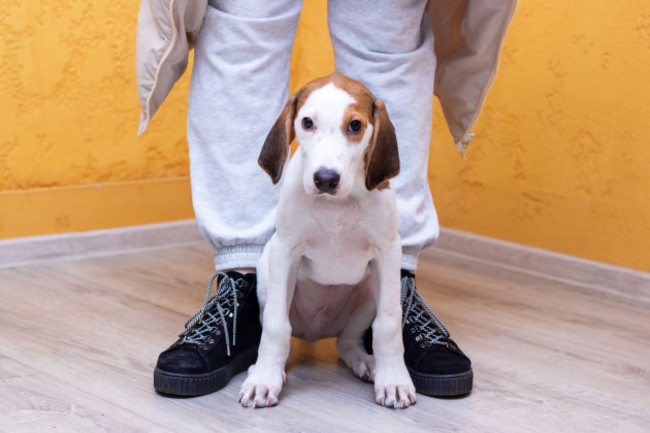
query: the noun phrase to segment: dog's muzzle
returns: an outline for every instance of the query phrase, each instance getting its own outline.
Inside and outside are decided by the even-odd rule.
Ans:
[[[337,188],[339,184],[340,179],[340,175],[335,171],[331,169],[322,168],[314,173],[314,183],[316,187],[320,192],[332,194]]]

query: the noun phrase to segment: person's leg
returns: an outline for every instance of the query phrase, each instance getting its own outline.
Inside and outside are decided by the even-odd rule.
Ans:
[[[401,169],[399,176],[391,181],[396,190],[399,216],[399,233],[402,239],[403,251],[403,269],[416,270],[418,252],[434,243],[439,233],[438,222],[427,179],[427,169],[431,131],[433,92],[433,78],[435,70],[435,57],[433,51],[433,34],[424,16],[425,0],[379,3],[367,1],[330,0],[328,11],[328,21],[335,54],[336,70],[365,84],[373,94],[384,102],[397,135]]]
[[[264,246],[274,230],[275,207],[279,196],[279,186],[274,186],[268,176],[256,162],[267,134],[289,97],[290,59],[302,2],[296,0],[274,1],[210,0],[204,24],[195,46],[195,56],[189,98],[188,121],[188,134],[193,203],[197,221],[204,236],[213,248],[215,256],[215,265],[218,270],[255,267]]]
[[[415,271],[420,250],[434,243],[440,231],[427,179],[427,170],[431,130],[435,60],[433,49],[433,34],[425,14],[426,0],[398,1],[380,4],[367,0],[351,2],[344,0],[330,0],[328,4],[328,22],[334,50],[337,71],[362,82],[379,98],[384,101],[396,132],[399,149],[401,172],[392,182],[396,190],[399,219],[399,233],[402,240],[402,303],[404,319],[403,330],[406,363],[418,392],[431,395],[460,395],[471,391],[473,377],[470,361],[449,338],[449,333],[416,291],[414,275],[408,271]],[[366,347],[370,352],[371,328],[365,338]]]
[[[289,96],[290,57],[301,8],[301,0],[210,0],[203,26],[196,42],[188,112],[188,135],[193,203],[197,221],[202,234],[214,250],[215,266],[219,272],[209,282],[217,288],[213,297],[209,286],[203,307],[188,322],[178,341],[160,355],[154,373],[154,388],[164,394],[195,396],[215,391],[226,385],[233,375],[248,368],[256,359],[261,333],[255,273],[244,275],[234,270],[253,270],[274,229],[275,209],[280,190],[256,163],[266,136]]]

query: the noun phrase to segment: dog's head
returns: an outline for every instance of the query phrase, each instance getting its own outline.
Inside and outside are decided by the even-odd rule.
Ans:
[[[342,197],[346,196],[351,192],[356,180],[362,179],[368,191],[386,186],[389,179],[399,174],[399,161],[396,136],[383,102],[375,97],[364,85],[341,74],[335,74],[314,80],[298,91],[288,102],[267,136],[259,158],[259,164],[270,176],[275,184],[279,181],[293,140],[297,138],[304,162],[302,180],[306,192],[313,195],[325,193]]]

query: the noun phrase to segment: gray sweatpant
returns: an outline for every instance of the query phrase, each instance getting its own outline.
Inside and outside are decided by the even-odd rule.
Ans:
[[[274,231],[275,208],[279,197],[280,185],[274,186],[268,176],[256,163],[266,135],[288,99],[291,52],[302,5],[300,0],[210,0],[205,21],[196,43],[189,99],[188,134],[193,203],[198,225],[214,251],[216,268],[220,270],[255,267],[264,246]],[[431,129],[434,70],[433,35],[424,13],[426,0],[383,2],[370,1],[328,0],[328,23],[335,54],[336,70],[365,84],[376,96],[384,101],[396,130],[400,154],[401,172],[392,182],[396,190],[399,216],[399,231],[403,247],[403,269],[416,270],[418,253],[434,242],[440,231],[427,180],[427,169]]]

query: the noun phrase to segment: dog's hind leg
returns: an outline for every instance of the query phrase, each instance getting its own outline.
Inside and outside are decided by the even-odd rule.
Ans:
[[[337,338],[336,346],[340,359],[358,376],[365,381],[374,381],[375,373],[375,361],[374,356],[367,353],[363,344],[363,335],[373,322],[376,312],[376,308],[374,298],[370,297],[368,301],[359,307],[349,318],[347,323]],[[359,284],[370,284],[370,279],[368,278]]]

